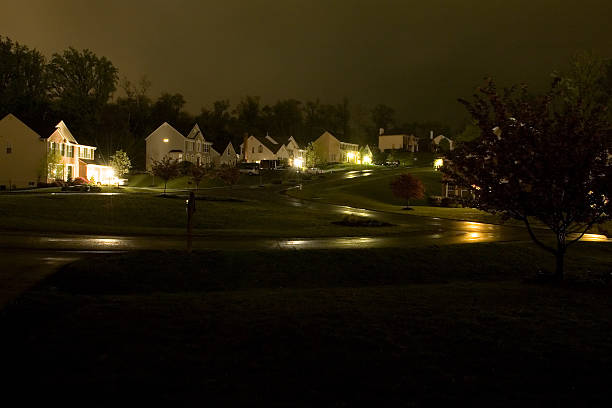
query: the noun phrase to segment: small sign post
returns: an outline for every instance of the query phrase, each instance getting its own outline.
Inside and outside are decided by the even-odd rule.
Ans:
[[[193,220],[193,216],[196,211],[196,202],[195,195],[193,191],[189,192],[189,197],[186,201],[187,221],[187,249],[188,253],[192,253],[192,238]]]

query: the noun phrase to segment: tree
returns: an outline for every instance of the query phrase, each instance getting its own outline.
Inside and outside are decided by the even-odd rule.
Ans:
[[[227,185],[232,186],[238,182],[240,177],[240,172],[238,168],[230,166],[224,165],[219,166],[214,173],[214,178],[218,179],[222,181]]]
[[[179,161],[171,159],[166,156],[159,160],[152,159],[152,167],[151,171],[153,175],[159,177],[164,180],[164,191],[163,195],[166,195],[167,182],[172,179],[177,178],[180,174],[180,170]]]
[[[593,105],[593,99],[575,96],[573,89],[563,85],[569,83],[556,78],[545,95],[531,96],[524,85],[499,92],[491,80],[475,96],[472,102],[460,100],[467,108],[480,130],[480,136],[473,141],[462,144],[449,155],[442,169],[448,181],[472,191],[474,196],[471,205],[482,210],[523,221],[531,237],[536,244],[556,257],[555,279],[563,279],[564,257],[568,247],[577,242],[592,225],[608,219],[612,213],[610,194],[612,183],[611,168],[606,148],[610,145],[610,124],[606,117],[606,108],[604,104]],[[535,235],[531,225],[535,219],[548,227],[554,234],[556,245],[552,245]]]
[[[64,119],[70,121],[71,125],[87,142],[102,146],[93,139],[99,124],[102,110],[115,90],[118,79],[117,69],[106,57],[97,57],[94,53],[87,49],[80,51],[70,47],[61,54],[54,53],[48,67],[48,71],[51,84],[51,95],[55,103],[55,107]]]
[[[414,176],[410,174],[402,174],[393,179],[390,184],[393,195],[399,198],[405,199],[407,202],[408,207],[411,199],[422,199],[424,196],[424,187],[422,182]]]
[[[321,156],[317,150],[312,142],[310,142],[305,150],[304,156],[305,160],[305,166],[308,168],[313,168],[323,163]]]
[[[114,171],[117,178],[122,178],[126,174],[127,174],[131,167],[131,162],[126,152],[121,150],[117,150],[115,154],[110,157],[110,164]]]
[[[48,96],[49,82],[46,73],[46,62],[44,56],[36,50],[32,50],[25,46],[0,36],[0,118],[11,112],[36,129],[44,127],[49,118],[45,117],[48,110],[49,100]]]
[[[207,175],[209,171],[209,167],[208,167],[202,163],[197,163],[199,164],[194,164],[190,169],[190,177],[192,181],[196,184],[196,190],[200,189],[199,188],[199,185],[203,178]]]
[[[38,174],[39,179],[45,182],[50,179],[60,178],[63,173],[63,166],[61,166],[62,156],[58,149],[52,149],[47,152],[46,156],[42,160]]]

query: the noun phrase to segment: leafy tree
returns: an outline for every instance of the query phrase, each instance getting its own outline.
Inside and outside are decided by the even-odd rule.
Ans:
[[[402,174],[393,179],[390,184],[393,195],[399,198],[405,199],[407,202],[408,207],[411,199],[422,199],[424,196],[424,187],[422,182],[414,176],[410,174]]]
[[[321,156],[317,150],[312,142],[310,142],[305,150],[304,156],[305,162],[305,167],[310,168],[316,167],[323,163]]]
[[[132,167],[131,162],[126,152],[121,150],[117,150],[115,154],[110,157],[110,164],[114,171],[117,178],[121,178],[122,177],[129,172],[130,168]]]
[[[62,156],[58,149],[52,149],[47,152],[46,156],[42,160],[38,174],[39,179],[41,179],[46,182],[47,180],[61,178],[60,174],[63,174],[63,166],[60,166],[62,160]]]
[[[208,173],[210,169],[209,168],[209,167],[202,163],[198,163],[200,164],[194,164],[190,169],[190,177],[192,181],[196,184],[196,190],[200,189],[199,188],[199,185],[203,179]]]
[[[491,80],[475,96],[472,102],[462,101],[482,132],[478,139],[461,145],[450,154],[442,169],[449,182],[471,190],[475,198],[471,205],[482,210],[523,221],[533,241],[542,248],[555,256],[556,261],[555,278],[562,279],[564,271],[564,256],[569,246],[578,241],[592,225],[608,219],[612,213],[610,194],[612,183],[612,171],[606,149],[610,144],[609,134],[610,124],[606,117],[606,108],[603,104],[593,105],[593,101],[583,97],[574,97],[572,88],[564,85],[568,82],[556,78],[547,94],[531,96],[525,87],[516,87],[499,92]],[[536,236],[531,225],[533,219],[547,226],[554,234],[556,246]]]
[[[240,178],[240,172],[238,168],[232,166],[222,165],[216,169],[214,173],[214,178],[219,179],[227,185],[232,186],[238,182]]]
[[[152,164],[151,173],[155,176],[159,177],[164,180],[164,191],[163,195],[166,196],[167,182],[170,180],[179,177],[180,173],[180,163],[176,160],[171,159],[166,156],[159,160],[152,159]]]
[[[46,62],[44,56],[36,50],[32,50],[25,46],[0,36],[0,118],[11,112],[36,129],[44,125],[49,104],[48,92],[49,88],[49,82],[46,73]]]
[[[54,53],[48,66],[48,71],[51,83],[51,95],[56,104],[56,108],[78,133],[85,136],[86,142],[97,142],[93,138],[96,132],[102,110],[115,90],[118,79],[117,69],[106,57],[97,57],[94,53],[87,49],[80,51],[70,47],[61,54]],[[96,143],[97,146],[103,143]]]

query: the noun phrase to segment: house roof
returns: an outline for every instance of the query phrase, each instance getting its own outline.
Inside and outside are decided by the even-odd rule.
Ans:
[[[100,158],[90,159],[85,159],[79,158],[79,162],[82,162],[86,164],[99,165],[105,166],[108,164]]]
[[[62,119],[55,127],[56,130],[62,138],[62,139],[74,144],[79,144],[71,133],[66,125]]]
[[[272,143],[269,139],[265,138],[260,138],[254,135],[250,135],[249,138],[253,138],[256,140],[264,146],[270,151],[275,154],[285,145],[276,143],[276,144]],[[242,147],[244,144],[243,142],[240,146]]]
[[[11,113],[10,113],[6,115],[0,120],[0,122],[2,122],[12,120],[16,121],[31,131],[35,134],[41,139],[45,139],[44,137],[40,136],[40,133],[39,133],[26,124],[17,117]]]
[[[164,122],[157,128],[146,137],[145,140],[148,140],[153,134],[164,131],[165,130],[180,136],[184,138],[184,136],[167,122]]]
[[[198,124],[196,123],[193,127],[189,133],[186,137],[189,139],[195,139],[199,133],[200,134],[201,134],[204,139],[204,136],[200,129]]]

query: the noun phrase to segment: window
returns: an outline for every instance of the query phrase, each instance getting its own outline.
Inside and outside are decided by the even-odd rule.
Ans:
[[[210,151],[210,145],[206,144],[204,146],[204,152],[207,153]]]
[[[258,153],[262,153],[263,151],[263,146],[261,145],[259,145],[258,149]]]
[[[252,153],[256,152],[255,151],[254,147],[252,147]]]
[[[11,144],[7,144],[6,149],[6,154],[11,154],[12,152],[12,146]]]
[[[60,144],[60,154],[63,156],[65,156],[65,144],[61,143]]]
[[[66,156],[69,157],[74,157],[74,146],[70,145],[68,145],[67,148],[67,152]]]

